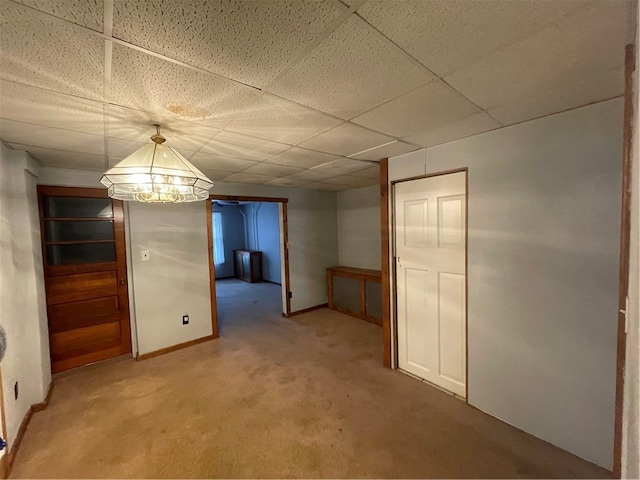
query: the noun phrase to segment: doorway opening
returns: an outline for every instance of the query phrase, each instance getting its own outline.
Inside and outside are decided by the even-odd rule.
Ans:
[[[212,195],[207,203],[207,219],[208,225],[212,316],[214,320],[214,335],[218,335],[218,330],[239,322],[247,321],[264,313],[288,316],[290,312],[287,230],[287,199],[279,198]]]
[[[463,398],[467,397],[467,201],[466,171],[441,173],[393,183],[393,283],[395,310],[396,365],[402,370],[427,382]]]

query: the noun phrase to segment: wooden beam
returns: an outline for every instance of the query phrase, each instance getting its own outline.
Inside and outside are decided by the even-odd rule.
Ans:
[[[390,307],[390,289],[389,266],[389,199],[388,176],[388,159],[382,159],[380,163],[380,221],[381,243],[381,282],[382,314],[383,346],[383,365],[388,368],[391,368],[391,330]]]

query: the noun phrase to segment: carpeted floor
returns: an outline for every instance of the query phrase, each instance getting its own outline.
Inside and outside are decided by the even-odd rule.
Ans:
[[[221,338],[143,362],[128,360],[90,367],[57,379],[49,407],[33,416],[15,462],[11,477],[88,478],[196,478],[219,477],[233,478],[454,477],[545,477],[606,477],[608,472],[507,425],[434,388],[381,365],[381,332],[378,326],[325,309],[286,319],[280,315],[280,287],[268,284],[249,285],[230,281],[227,289],[218,288],[221,323]]]

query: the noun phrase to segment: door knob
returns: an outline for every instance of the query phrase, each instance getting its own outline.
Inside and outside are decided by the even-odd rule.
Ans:
[[[125,285],[125,281],[122,277],[119,282],[120,284],[121,285]]]

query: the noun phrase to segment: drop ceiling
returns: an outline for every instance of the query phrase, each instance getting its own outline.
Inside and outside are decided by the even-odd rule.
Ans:
[[[161,123],[168,142],[214,180],[338,191],[376,184],[378,180],[376,161],[385,158],[619,96],[623,93],[624,45],[634,41],[635,2],[622,0],[348,0],[15,0],[0,0],[0,139],[12,148],[26,150],[44,166],[103,171],[151,140],[152,123]]]

